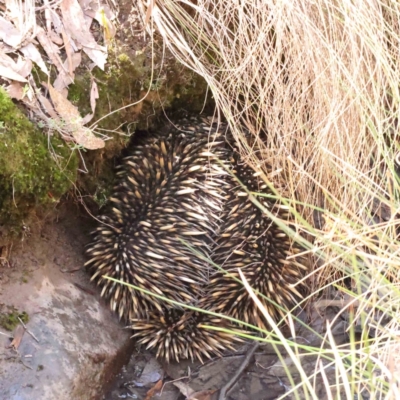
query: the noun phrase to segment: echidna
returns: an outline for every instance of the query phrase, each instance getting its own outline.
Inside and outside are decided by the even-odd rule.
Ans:
[[[239,340],[231,335],[232,328],[224,319],[211,316],[202,312],[182,310],[174,307],[164,308],[162,313],[157,311],[149,313],[148,318],[133,320],[134,337],[138,339],[138,344],[143,344],[149,349],[156,349],[156,356],[165,358],[167,362],[171,359],[179,360],[185,358],[197,359],[202,361],[204,357],[210,358],[214,355],[219,355],[224,351],[228,349],[234,350],[233,342]],[[207,325],[221,328],[223,327],[229,329],[229,333],[227,332],[205,329]]]
[[[224,326],[221,319],[172,305],[147,294],[105,279],[104,274],[184,304],[204,308],[258,324],[257,310],[241,285],[218,271],[204,259],[211,256],[213,262],[237,275],[237,268],[242,268],[254,288],[284,307],[293,305],[299,295],[292,286],[301,276],[301,265],[285,259],[294,252],[286,235],[245,196],[240,186],[230,174],[233,170],[242,182],[252,191],[258,191],[260,181],[252,169],[241,164],[238,152],[232,148],[227,137],[227,124],[210,124],[205,120],[192,119],[174,127],[169,126],[160,134],[145,136],[123,161],[117,174],[117,182],[108,206],[102,217],[102,222],[94,232],[94,239],[87,249],[89,259],[86,263],[95,281],[102,287],[102,295],[109,299],[112,309],[126,320],[132,321],[137,341],[157,350],[157,355],[170,359],[209,357],[231,347],[232,337],[220,331],[207,330],[204,325]],[[280,208],[272,208],[272,212],[284,214]],[[269,310],[276,314],[275,309],[266,302]],[[267,200],[270,210],[274,202]]]
[[[260,178],[260,174],[241,161],[238,152],[233,152],[234,177],[229,177],[231,189],[226,203],[225,210],[219,233],[211,255],[213,262],[224,270],[215,272],[210,278],[202,306],[206,309],[232,317],[259,327],[266,326],[266,322],[262,317],[260,311],[241,282],[238,270],[240,268],[252,288],[256,293],[271,317],[276,320],[296,305],[304,294],[304,285],[296,285],[305,274],[306,266],[304,257],[293,257],[300,252],[300,247],[291,241],[286,233],[264,213],[252,200],[250,195],[282,221],[290,226],[290,214],[285,206],[273,200],[274,194],[266,183]],[[271,196],[269,197],[257,197],[257,193]]]

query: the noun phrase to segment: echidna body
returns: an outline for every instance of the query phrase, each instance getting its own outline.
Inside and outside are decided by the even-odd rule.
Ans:
[[[136,333],[132,336],[138,339],[137,344],[144,345],[149,349],[156,349],[156,357],[162,357],[167,361],[174,360],[178,361],[185,358],[196,359],[203,361],[203,358],[210,358],[214,355],[220,355],[228,349],[234,350],[233,344],[238,338],[233,337],[231,333],[206,329],[206,326],[211,326],[233,330],[227,321],[221,318],[211,316],[201,312],[181,310],[174,307],[170,307],[161,313],[158,310],[150,313],[147,319],[141,319],[133,320],[132,327]]]
[[[206,289],[207,295],[204,299],[202,305],[206,309],[232,317],[259,327],[266,326],[266,321],[262,318],[262,314],[241,281],[238,269],[240,268],[252,288],[272,318],[277,320],[298,303],[304,293],[304,285],[296,285],[306,273],[305,260],[301,257],[295,257],[300,251],[300,247],[292,242],[287,235],[254,201],[258,202],[282,222],[290,224],[290,215],[285,207],[273,200],[274,194],[267,184],[260,177],[261,173],[254,170],[239,160],[239,154],[235,152],[233,158],[235,176],[229,178],[231,187],[225,208],[225,212],[211,257],[214,263],[224,270],[216,271],[211,277]],[[271,197],[263,197],[256,194],[267,195]]]
[[[145,318],[155,309],[161,312],[160,300],[141,292],[105,279],[104,274],[173,300],[191,305],[199,296],[208,271],[206,263],[195,255],[184,241],[204,255],[208,254],[216,232],[223,207],[225,185],[224,176],[228,174],[217,160],[228,160],[226,144],[223,138],[223,130],[210,129],[206,124],[198,124],[195,131],[191,125],[165,132],[156,137],[148,137],[132,151],[131,155],[124,159],[117,174],[117,182],[107,210],[102,217],[102,222],[94,233],[94,239],[87,249],[89,260],[85,263],[93,274],[92,279],[103,287],[102,294],[110,299],[111,306],[123,319]]]
[[[102,287],[102,294],[108,298],[112,309],[125,319],[131,321],[138,342],[156,350],[158,356],[170,359],[210,357],[232,347],[233,336],[221,331],[206,329],[206,325],[227,326],[226,321],[164,302],[152,296],[105,279],[104,275],[110,276],[178,302],[227,315],[257,325],[263,325],[256,307],[242,284],[233,279],[241,268],[253,288],[284,308],[292,307],[301,295],[293,286],[304,273],[301,264],[286,259],[298,251],[274,222],[255,205],[232,173],[252,192],[268,192],[266,186],[253,170],[241,163],[239,154],[227,139],[227,128],[225,124],[210,125],[204,120],[192,120],[154,136],[147,136],[122,163],[110,203],[87,251],[89,259],[87,263],[93,279]],[[261,200],[271,212],[285,218],[287,213],[270,199]],[[276,307],[264,299],[264,303],[274,318],[280,314]],[[215,264],[228,271],[230,276],[216,270]],[[211,257],[212,263],[205,261]]]

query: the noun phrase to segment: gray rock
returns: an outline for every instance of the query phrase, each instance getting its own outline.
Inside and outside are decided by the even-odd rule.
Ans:
[[[0,400],[53,399],[66,400],[102,398],[103,393],[110,381],[129,358],[134,346],[134,341],[130,339],[130,334],[99,297],[97,288],[90,284],[89,279],[83,269],[73,273],[66,273],[61,271],[75,271],[84,264],[83,244],[88,238],[82,231],[82,219],[69,213],[68,217],[58,223],[45,225],[42,233],[34,235],[13,248],[9,264],[0,268],[0,304],[5,311],[9,306],[28,313],[29,321],[26,325],[38,342],[26,331],[17,351],[7,347],[11,342],[6,336],[0,335]],[[0,332],[7,332],[1,327]]]

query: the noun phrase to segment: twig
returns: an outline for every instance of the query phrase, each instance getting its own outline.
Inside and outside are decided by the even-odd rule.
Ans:
[[[81,267],[75,267],[77,268],[67,269],[62,268],[61,267],[60,272],[65,273],[73,273],[81,270],[83,268]]]
[[[9,338],[9,339],[13,339],[13,336],[10,336],[10,334],[5,334],[7,333],[0,332],[0,334],[5,336]]]
[[[80,284],[75,282],[74,284],[73,282],[74,286],[75,286],[79,289],[90,295],[94,296],[96,293],[88,288],[85,287]]]
[[[221,388],[218,400],[225,400],[228,393],[231,389],[236,383],[243,372],[247,367],[251,360],[255,352],[258,348],[260,343],[257,340],[248,351],[243,361],[238,369],[231,379]]]
[[[23,366],[29,369],[33,370],[34,369],[30,366],[24,363],[24,362],[20,356],[19,360]]]
[[[20,318],[19,316],[18,318],[19,322],[20,322],[28,334],[30,334],[34,339],[35,340],[39,343],[39,340],[35,337],[33,333],[29,331],[24,323]]]

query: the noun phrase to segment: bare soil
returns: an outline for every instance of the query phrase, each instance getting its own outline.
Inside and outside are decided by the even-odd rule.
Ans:
[[[116,400],[122,398],[172,400],[192,399],[207,400],[217,400],[221,388],[230,380],[246,357],[246,352],[250,344],[246,344],[234,354],[227,354],[201,364],[188,361],[166,364],[144,349],[136,347],[130,331],[125,328],[100,297],[98,288],[91,284],[84,268],[84,245],[90,240],[89,233],[93,226],[93,218],[73,204],[68,203],[58,207],[55,218],[39,226],[27,227],[25,236],[10,249],[7,261],[0,266],[0,313],[6,313],[10,308],[29,314],[25,332],[16,350],[9,347],[11,340],[6,336],[13,334],[0,327],[0,400],[55,399],[93,399]],[[291,386],[281,362],[272,345],[262,345],[257,350],[250,363],[230,392],[228,400],[256,400],[275,399],[288,392]],[[316,332],[322,332],[327,319],[333,320],[336,312],[333,308],[329,313],[317,312],[307,318]],[[297,330],[297,340],[308,345],[320,345],[319,340],[314,333],[302,328]],[[301,379],[286,352],[280,348],[283,359],[295,382]],[[336,341],[342,343],[346,342],[345,326],[338,321],[334,332]],[[316,359],[308,356],[303,358],[303,367],[310,377],[314,371]],[[316,379],[316,386],[319,390],[321,399],[325,399],[324,385]]]

